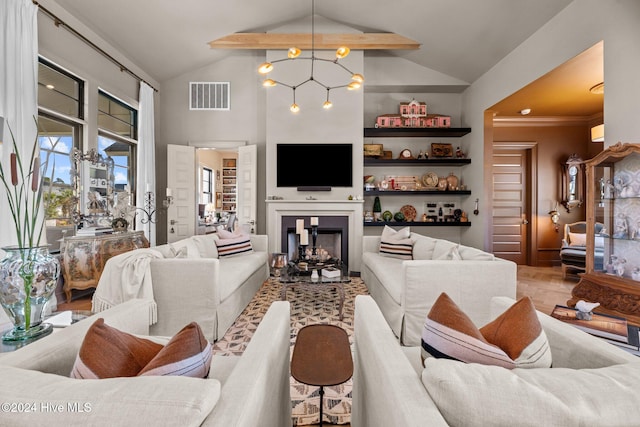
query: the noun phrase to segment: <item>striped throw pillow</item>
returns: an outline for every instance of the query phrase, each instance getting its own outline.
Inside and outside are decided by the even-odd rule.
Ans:
[[[213,356],[212,347],[205,337],[200,327],[196,322],[192,322],[176,334],[157,354],[138,374],[138,376],[184,376],[198,378],[207,378]]]
[[[381,240],[379,250],[379,254],[383,256],[405,260],[412,260],[413,258],[412,252],[413,252],[413,239],[402,239],[400,240]]]
[[[531,300],[527,297],[520,300],[494,321],[479,330],[474,324],[446,293],[442,293],[435,302],[426,319],[422,334],[421,342],[423,359],[427,357],[446,358],[469,363],[478,363],[488,365],[495,365],[510,369],[517,368],[551,367],[551,353],[546,336],[538,320]]]
[[[146,339],[137,337],[104,324],[104,319],[100,318],[88,329],[71,372],[71,378],[82,379],[100,379],[120,377],[151,376],[165,375],[204,378],[208,376],[213,354],[211,345],[206,339],[198,324],[193,322],[181,330],[164,346]]]
[[[159,353],[163,346],[146,339],[140,338],[114,328],[104,323],[104,319],[99,317],[88,330],[83,341],[73,366],[70,376],[77,379],[99,379],[121,377],[134,377]]]
[[[249,235],[242,235],[237,237],[225,239],[219,239],[215,240],[219,258],[230,257],[244,254],[248,253],[253,252],[250,237]]]

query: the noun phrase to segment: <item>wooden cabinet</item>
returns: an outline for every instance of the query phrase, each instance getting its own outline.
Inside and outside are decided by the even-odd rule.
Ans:
[[[65,237],[61,245],[62,266],[64,279],[64,290],[68,303],[71,299],[71,293],[72,289],[82,290],[97,286],[105,264],[113,256],[139,248],[149,247],[149,243],[145,236],[143,231],[135,231],[120,233],[108,234],[97,236],[83,236]]]
[[[237,207],[237,159],[223,159],[222,180],[222,211],[232,213],[236,211]]]
[[[419,159],[398,159],[399,153],[409,145],[407,141],[412,141],[414,147],[421,147],[420,151],[430,154],[430,141],[426,138],[458,138],[471,132],[471,128],[364,128],[364,138],[395,138],[388,144],[384,143],[384,149],[392,151],[392,159],[364,157],[365,175],[375,175],[377,181],[386,180],[387,189],[376,188],[370,189],[365,188],[364,196],[367,203],[373,203],[373,197],[379,196],[383,204],[382,211],[387,210],[384,205],[391,206],[391,212],[397,212],[402,205],[414,206],[417,212],[417,216],[414,221],[393,222],[393,225],[430,226],[458,226],[467,227],[472,224],[468,221],[456,221],[450,220],[452,212],[460,207],[460,196],[467,196],[472,193],[465,185],[453,190],[443,190],[425,185],[422,178],[428,173],[436,174],[436,179],[454,175],[459,182],[462,167],[471,163],[471,159],[465,158],[448,157]],[[395,185],[395,189],[390,188],[389,177],[409,177],[418,185]],[[364,227],[384,226],[386,221],[364,221]],[[429,222],[422,221],[423,213],[429,217]],[[416,149],[412,151],[414,157],[419,153]]]
[[[640,145],[619,143],[608,148],[586,163],[587,207],[587,248],[586,271],[572,291],[572,297],[567,303],[572,306],[581,299],[601,304],[595,311],[626,317],[631,323],[640,324]],[[596,233],[596,223],[603,224],[602,231]]]

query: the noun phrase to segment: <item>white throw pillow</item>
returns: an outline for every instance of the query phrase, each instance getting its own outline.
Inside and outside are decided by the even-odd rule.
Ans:
[[[444,359],[429,358],[424,361],[425,368],[422,373],[422,381],[426,389],[449,425],[458,426],[485,426],[489,423],[493,426],[553,426],[638,425],[638,409],[640,405],[640,395],[637,391],[637,386],[640,381],[640,363],[621,364],[597,369],[546,368],[509,370],[500,367],[477,364],[470,364]]]
[[[410,238],[411,233],[410,231],[410,227],[405,227],[396,231],[392,228],[387,225],[385,225],[382,232],[381,236],[381,240],[387,241],[392,240],[401,240]]]
[[[177,251],[181,250],[182,248],[186,248],[187,256],[189,258],[201,258],[200,253],[192,237],[183,239],[173,243],[170,246],[170,250]]]
[[[416,233],[411,233],[411,237],[414,242],[413,247],[413,259],[420,260],[429,260],[433,259],[433,254],[436,244],[438,240],[427,236],[419,235]]]
[[[199,254],[203,258],[218,258],[218,254],[217,249],[215,242],[219,237],[215,234],[207,234],[205,235],[199,235],[191,237],[195,245],[198,249]]]
[[[573,233],[569,232],[569,242],[570,246],[586,246],[586,234],[584,233]]]
[[[452,247],[456,247],[459,245],[448,240],[438,239],[435,245],[433,250],[432,259],[436,260],[437,259],[442,259],[447,256],[450,252]]]

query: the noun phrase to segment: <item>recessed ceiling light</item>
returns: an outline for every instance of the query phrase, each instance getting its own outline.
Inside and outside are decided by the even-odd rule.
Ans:
[[[53,90],[55,86],[51,84],[47,84],[45,87],[50,90]]]
[[[520,110],[520,114],[523,115],[527,115],[531,113],[531,109],[530,108],[527,108]]]

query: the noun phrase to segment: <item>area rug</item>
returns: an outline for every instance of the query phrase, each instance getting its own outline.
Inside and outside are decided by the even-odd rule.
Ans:
[[[288,291],[287,297],[291,304],[291,354],[299,330],[306,325],[321,323],[337,325],[346,330],[351,344],[353,335],[354,304],[355,296],[368,293],[363,281],[359,278],[352,278],[350,283],[344,285],[345,299],[343,310],[343,320],[339,320],[338,304],[339,298],[335,289],[321,286],[312,290],[297,289]],[[226,333],[214,346],[214,354],[229,355],[241,355],[264,315],[273,301],[280,300],[281,286],[271,277],[263,285],[245,309]],[[319,424],[319,387],[302,384],[291,377],[291,393],[293,426]],[[325,387],[323,414],[324,422],[335,424],[350,424],[352,380],[338,386]]]

